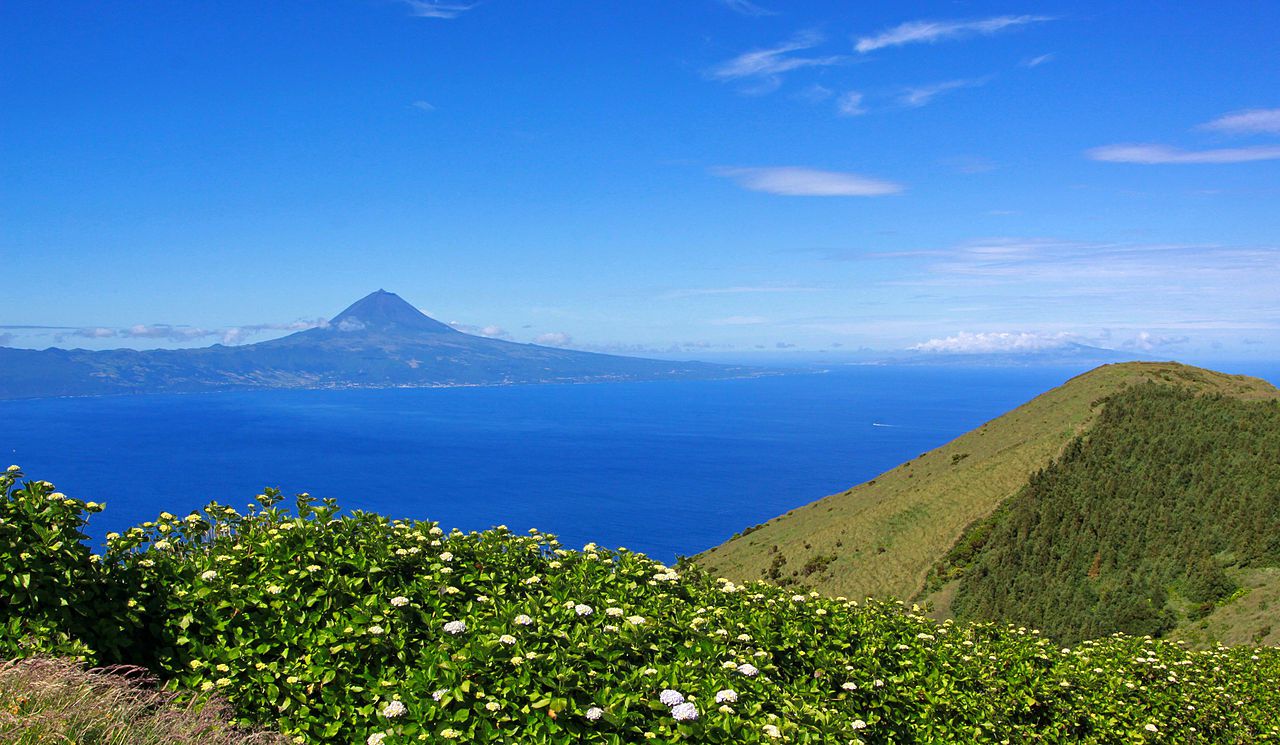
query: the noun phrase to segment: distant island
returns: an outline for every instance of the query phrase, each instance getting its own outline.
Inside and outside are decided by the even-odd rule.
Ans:
[[[431,387],[684,379],[719,379],[763,374],[758,368],[695,362],[678,362],[594,353],[506,341],[466,334],[428,316],[395,294],[380,289],[351,305],[327,324],[273,340],[253,344],[173,350],[0,349],[0,399],[252,389],[289,389]]]

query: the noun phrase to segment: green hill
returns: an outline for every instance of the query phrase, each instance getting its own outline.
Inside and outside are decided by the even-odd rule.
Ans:
[[[742,534],[695,559],[709,571],[733,579],[766,579],[776,583],[804,585],[826,593],[853,596],[921,597],[928,590],[942,590],[929,598],[947,609],[953,593],[962,590],[954,584],[929,586],[930,576],[971,527],[975,529],[1026,489],[1033,475],[1050,467],[1081,435],[1091,434],[1108,408],[1108,398],[1145,386],[1216,398],[1188,398],[1182,409],[1152,411],[1152,431],[1181,417],[1211,417],[1215,413],[1228,429],[1242,412],[1268,412],[1275,408],[1258,402],[1280,399],[1280,392],[1263,380],[1219,373],[1173,363],[1134,363],[1106,365],[1077,377],[993,421],[864,484],[797,509]],[[1228,447],[1237,458],[1262,457],[1267,445],[1238,442]],[[1177,456],[1199,464],[1209,451],[1191,447]],[[1154,522],[1169,517],[1159,503],[1152,503],[1144,514]],[[1187,434],[1193,439],[1215,438],[1213,427]],[[1058,539],[1086,545],[1081,537],[1071,533]],[[960,607],[977,614],[979,606],[966,599]],[[947,578],[956,567],[954,560],[941,569]],[[1158,576],[1162,582],[1175,580],[1167,570]],[[996,606],[987,602],[980,612],[996,612]],[[1263,529],[1252,521],[1242,532]],[[970,585],[963,593],[971,599],[976,591]],[[1206,506],[1204,516],[1211,520],[1214,513]],[[998,540],[982,544],[992,551]],[[1219,563],[1230,563],[1230,557],[1219,557]],[[1088,552],[1091,562],[1097,549]]]
[[[1117,632],[1159,635],[1207,615],[1239,588],[1227,570],[1280,567],[1280,401],[1260,402],[1196,394],[1174,387],[1145,382],[1108,397],[1097,421],[1046,468],[1033,474],[1027,486],[988,517],[972,526],[939,567],[939,581],[958,581],[950,609],[958,619],[999,619],[1033,626],[1067,642]]]

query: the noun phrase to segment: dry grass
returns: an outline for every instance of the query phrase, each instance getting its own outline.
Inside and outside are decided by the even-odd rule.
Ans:
[[[778,555],[786,557],[779,580],[790,577],[830,595],[914,598],[923,590],[929,571],[972,522],[990,514],[1003,501],[1019,491],[1033,471],[1048,464],[1073,437],[1087,429],[1098,412],[1097,401],[1127,385],[1152,381],[1247,399],[1276,398],[1280,393],[1272,385],[1255,378],[1229,375],[1173,363],[1132,363],[1105,365],[1077,377],[981,427],[861,485],[794,510],[695,558],[696,562],[717,575],[736,580],[763,579]],[[805,576],[802,568],[815,556],[836,556],[822,571]]]
[[[36,658],[0,664],[0,743],[19,745],[185,745],[272,745],[289,742],[281,734],[249,731],[233,726],[234,715],[227,706],[215,700],[181,702],[175,694],[156,689],[156,680],[145,668],[119,667],[88,670],[76,662],[58,659]]]

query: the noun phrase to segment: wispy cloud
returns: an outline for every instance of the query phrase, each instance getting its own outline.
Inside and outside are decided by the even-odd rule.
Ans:
[[[863,104],[863,93],[855,91],[848,91],[840,96],[836,102],[837,113],[841,116],[848,117],[853,117],[865,114],[867,110]]]
[[[720,4],[735,12],[744,15],[756,17],[776,15],[776,12],[767,9],[747,0],[719,0]]]
[[[473,8],[478,3],[439,2],[432,0],[401,0],[410,10],[412,16],[425,18],[452,19]]]
[[[903,105],[911,107],[921,107],[928,104],[939,95],[954,90],[966,88],[979,87],[990,81],[990,77],[973,79],[960,79],[940,82],[924,86],[909,88],[900,96],[899,100]]]
[[[944,40],[991,35],[1003,31],[1031,24],[1054,20],[1053,17],[1036,15],[1007,15],[984,19],[964,21],[915,21],[904,23],[871,36],[859,38],[855,45],[856,52],[865,53],[884,48],[916,43],[933,43]]]
[[[777,167],[739,168],[723,167],[711,170],[716,175],[731,179],[744,189],[785,196],[882,196],[902,193],[906,187],[897,183],[868,177],[853,173],[828,171],[799,167]]]
[[[808,103],[815,104],[820,103],[830,98],[834,95],[834,91],[824,86],[815,83],[808,86],[802,90],[795,94],[797,98]]]
[[[1280,327],[1280,314],[1275,311],[1275,287],[1280,285],[1280,246],[1226,246],[1206,244],[1149,244],[1089,242],[1036,238],[993,238],[961,244],[939,252],[914,252],[901,258],[905,265],[898,278],[880,283],[886,287],[927,288],[931,292],[980,301],[989,306],[975,318],[1043,318],[1067,314],[1081,324],[1091,318],[1097,323],[1167,329],[1204,328]]]
[[[814,48],[823,42],[823,37],[815,32],[805,32],[795,36],[786,42],[774,47],[744,53],[711,69],[708,74],[714,79],[724,81],[754,80],[757,84],[747,92],[762,93],[774,90],[781,85],[782,77],[785,73],[804,68],[830,66],[843,62],[847,58],[839,55],[817,56],[797,56],[792,53]]]
[[[806,286],[781,286],[775,285],[755,286],[747,285],[710,288],[691,288],[674,290],[663,295],[662,298],[671,299],[705,296],[744,294],[806,293],[825,291],[825,288]]]
[[[1198,128],[1234,134],[1280,134],[1280,107],[1271,109],[1252,109],[1229,113],[1199,126]]]
[[[1047,53],[1026,59],[1020,64],[1025,67],[1032,68],[1037,67],[1054,59],[1055,55],[1051,53]]]
[[[941,163],[959,173],[970,175],[990,172],[995,170],[999,167],[996,162],[986,157],[973,155],[960,155],[941,159]]]
[[[1225,164],[1280,159],[1280,145],[1209,149],[1205,150],[1187,150],[1160,144],[1114,144],[1086,150],[1087,157],[1097,161],[1142,164]]]
[[[1064,332],[1051,333],[1035,332],[981,332],[975,333],[963,331],[950,336],[931,339],[908,347],[909,350],[928,353],[953,354],[1025,353],[1061,349],[1080,342],[1077,335]]]
[[[760,316],[747,316],[737,315],[718,319],[714,319],[709,322],[711,325],[722,326],[734,326],[759,325],[768,323],[770,319]]]
[[[436,107],[428,101],[419,99],[414,101],[410,104],[412,107],[425,112],[431,112],[436,110]]]

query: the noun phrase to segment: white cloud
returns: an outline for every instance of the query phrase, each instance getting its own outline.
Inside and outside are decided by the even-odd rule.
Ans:
[[[719,0],[720,4],[740,14],[757,17],[764,16],[776,15],[776,12],[764,8],[748,0]]]
[[[1004,30],[1035,23],[1050,21],[1053,17],[1032,15],[1002,16],[970,21],[912,21],[886,30],[876,35],[858,39],[854,48],[861,54],[884,48],[914,43],[932,43],[943,40],[994,34]]]
[[[475,7],[475,3],[442,2],[434,0],[401,0],[409,7],[411,16],[426,18],[452,19]]]
[[[1033,68],[1041,65],[1054,59],[1055,55],[1051,53],[1047,54],[1044,54],[1024,60],[1021,64],[1026,67]]]
[[[842,116],[849,117],[859,116],[864,114],[868,111],[863,105],[863,94],[856,91],[848,91],[838,98],[836,104],[838,114]]]
[[[165,339],[182,342],[222,334],[218,331],[186,326],[174,326],[167,324],[136,324],[120,332],[122,336],[133,338]]]
[[[427,112],[435,111],[436,107],[432,104],[425,100],[419,100],[412,101],[411,106],[422,111]]]
[[[1168,336],[1153,334],[1147,331],[1142,331],[1133,338],[1122,342],[1121,347],[1146,351],[1153,351],[1160,348],[1185,344],[1189,342],[1190,338],[1184,335],[1174,336]]]
[[[481,336],[489,338],[503,339],[507,339],[511,338],[511,334],[503,328],[497,325],[489,324],[491,325],[480,326],[456,322],[450,322],[449,326],[464,333]]]
[[[960,332],[952,336],[936,338],[908,347],[909,350],[929,353],[950,354],[1019,353],[1060,349],[1077,342],[1078,336],[1064,332],[1052,333],[1018,332]]]
[[[100,327],[92,327],[79,329],[72,333],[74,336],[93,339],[110,338],[117,336],[117,330],[112,328]]]
[[[744,189],[786,196],[882,196],[902,193],[906,188],[898,183],[867,177],[852,173],[827,171],[800,167],[764,167],[760,168],[715,168],[712,173],[733,180]]]
[[[759,325],[768,323],[770,319],[760,316],[745,316],[737,315],[710,321],[711,325],[726,326]]]
[[[534,340],[534,343],[540,345],[562,347],[572,344],[572,337],[568,334],[561,332],[550,332],[538,335]]]
[[[1143,164],[1223,164],[1280,159],[1280,145],[1200,150],[1188,150],[1157,144],[1116,144],[1091,149],[1085,152],[1088,158],[1098,161]]]
[[[1225,115],[1201,125],[1198,128],[1236,134],[1280,134],[1280,108],[1272,109],[1253,109],[1234,112]]]
[[[790,40],[776,47],[748,52],[740,55],[713,68],[709,73],[712,78],[724,81],[755,79],[759,84],[748,92],[763,93],[776,89],[781,83],[781,76],[785,73],[804,68],[828,66],[842,62],[845,58],[839,55],[815,57],[792,56],[791,53],[810,49],[822,43],[822,36],[813,32],[806,32],[795,36]]]
[[[904,105],[912,107],[920,107],[928,104],[937,96],[946,92],[959,89],[982,86],[988,82],[990,78],[980,78],[978,79],[960,79],[941,82],[919,87],[909,88],[903,93],[899,100]]]

